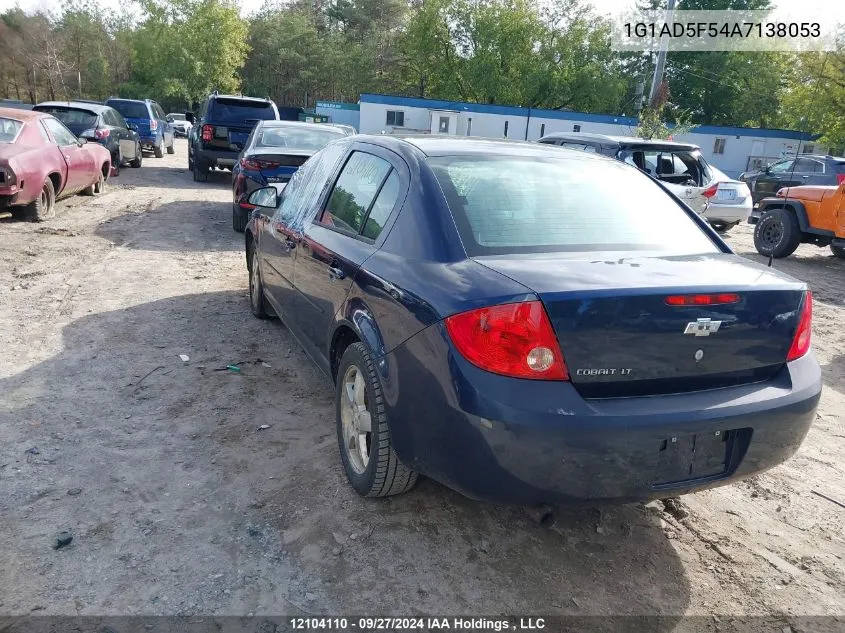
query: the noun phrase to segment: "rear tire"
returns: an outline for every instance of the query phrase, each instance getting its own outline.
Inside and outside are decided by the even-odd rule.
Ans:
[[[207,182],[208,178],[208,167],[200,161],[195,159],[193,163],[193,180],[196,182]]]
[[[157,158],[162,158],[163,156],[163,140],[161,143],[154,146],[154,156]]]
[[[122,161],[122,157],[119,151],[116,154],[112,155],[111,163],[114,170],[114,176],[119,176],[121,163]]]
[[[233,228],[236,232],[243,233],[245,232],[245,229],[249,219],[248,215],[242,212],[239,208],[237,204],[233,203],[233,207],[232,211],[233,215]]]
[[[831,244],[830,249],[834,256],[841,259],[845,259],[845,248]]]
[[[175,153],[175,149],[174,147],[175,141],[175,137],[171,140],[171,144],[167,147],[167,153],[171,155]]]
[[[336,382],[336,422],[338,442],[343,466],[349,482],[359,495],[367,497],[382,497],[400,494],[408,491],[415,485],[418,478],[418,474],[400,462],[393,448],[380,381],[371,356],[366,346],[360,342],[355,342],[346,349],[340,362]]]
[[[768,257],[781,258],[791,255],[801,243],[802,235],[797,219],[792,212],[784,208],[777,208],[764,211],[755,227],[754,236],[755,247],[760,254]]]
[[[51,219],[55,217],[55,190],[51,179],[47,178],[44,183],[38,197],[31,203],[25,207],[25,214],[34,221],[41,222]]]
[[[136,151],[135,158],[129,163],[132,168],[140,168],[142,165],[142,160],[143,156],[140,144],[136,144]]]

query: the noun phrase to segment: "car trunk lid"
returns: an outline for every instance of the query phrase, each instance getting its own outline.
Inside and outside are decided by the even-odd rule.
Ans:
[[[265,183],[274,183],[287,182],[300,166],[310,158],[313,151],[276,148],[270,149],[263,150],[252,150],[244,158],[257,166],[261,176]]]
[[[771,377],[784,365],[800,316],[805,287],[801,283],[733,255],[667,256],[627,256],[623,253],[485,256],[475,260],[531,288],[542,300],[558,338],[573,384],[582,396],[589,398],[635,396],[703,390],[760,381]],[[736,294],[736,301],[715,305],[669,305],[667,297],[715,294]]]

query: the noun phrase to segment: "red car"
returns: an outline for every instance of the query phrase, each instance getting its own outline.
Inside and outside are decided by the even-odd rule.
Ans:
[[[33,219],[42,221],[55,216],[54,204],[57,199],[78,193],[94,195],[102,192],[111,170],[111,159],[108,151],[101,145],[80,140],[56,118],[48,114],[17,109],[0,108],[0,209],[21,208]]]

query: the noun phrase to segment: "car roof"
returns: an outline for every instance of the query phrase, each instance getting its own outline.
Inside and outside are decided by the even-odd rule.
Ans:
[[[397,146],[413,147],[428,157],[463,155],[488,155],[561,158],[565,156],[591,160],[614,160],[601,155],[525,141],[502,139],[491,139],[479,137],[458,137],[435,135],[402,136],[384,135],[355,135],[352,142],[369,142],[384,146],[392,149]]]
[[[257,123],[262,127],[287,127],[326,131],[328,129],[339,136],[344,136],[342,130],[320,123],[310,123],[297,121],[277,120],[264,120]]]
[[[269,103],[272,101],[268,98],[257,97],[238,95],[214,94],[209,95],[211,99],[231,99],[238,100],[251,101],[263,103]]]
[[[4,108],[0,107],[0,117],[21,121],[21,122],[25,122],[39,118],[45,117],[50,115],[36,111],[13,108]]]
[[[845,161],[845,157],[838,157],[829,155],[813,154],[806,154],[802,153],[798,154],[796,158],[810,158],[822,160],[832,160],[837,162],[841,162]],[[790,157],[786,157],[782,160],[788,160]]]
[[[562,140],[574,142],[596,142],[610,145],[627,146],[673,148],[690,151],[700,149],[700,147],[694,144],[661,139],[645,139],[637,137],[631,137],[599,134],[595,133],[577,132],[564,133],[551,133],[544,136],[541,140],[547,139]]]
[[[101,113],[107,109],[111,109],[110,106],[88,102],[78,101],[49,101],[38,103],[34,108],[43,107],[62,107],[79,109],[84,110],[88,110],[94,112]]]

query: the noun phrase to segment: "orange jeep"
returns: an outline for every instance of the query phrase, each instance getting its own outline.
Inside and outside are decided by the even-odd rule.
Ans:
[[[763,199],[749,217],[749,223],[756,224],[753,243],[760,254],[777,258],[785,257],[793,253],[801,243],[810,243],[822,247],[829,246],[835,256],[845,259],[845,182],[837,186],[798,186],[779,189],[775,197]]]

